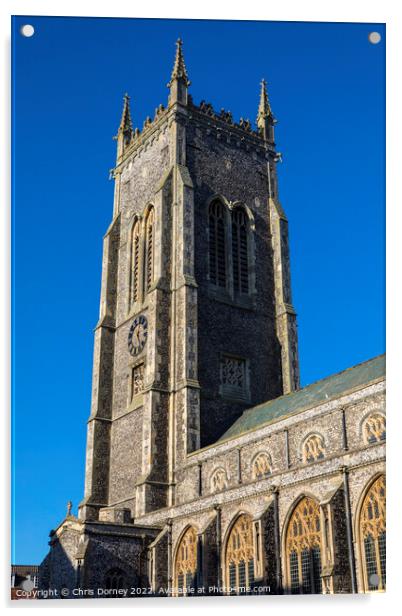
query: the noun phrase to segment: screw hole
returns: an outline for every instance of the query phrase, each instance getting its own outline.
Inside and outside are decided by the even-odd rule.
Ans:
[[[371,32],[368,37],[370,43],[374,44],[378,44],[381,40],[381,36],[379,32]]]
[[[22,26],[20,30],[22,36],[27,37],[29,37],[28,38],[33,36],[35,31],[34,27],[30,24],[26,24]]]

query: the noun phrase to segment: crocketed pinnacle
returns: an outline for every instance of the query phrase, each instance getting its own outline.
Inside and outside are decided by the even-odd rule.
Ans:
[[[179,38],[176,43],[176,52],[173,70],[170,81],[168,85],[169,88],[174,80],[182,80],[186,86],[190,85],[184,60],[182,48],[182,40]]]
[[[124,132],[132,132],[132,123],[130,111],[130,99],[129,95],[125,92],[124,98],[124,102],[122,115],[120,124],[119,129]]]
[[[265,79],[262,79],[261,84],[260,99],[258,111],[258,119],[268,117],[273,115],[271,110],[267,92],[267,83]]]

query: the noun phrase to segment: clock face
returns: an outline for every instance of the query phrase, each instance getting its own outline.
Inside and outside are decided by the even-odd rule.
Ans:
[[[146,343],[147,339],[148,331],[148,327],[147,318],[143,315],[139,315],[133,322],[129,331],[128,340],[128,347],[130,354],[134,356],[139,354],[143,349]]]

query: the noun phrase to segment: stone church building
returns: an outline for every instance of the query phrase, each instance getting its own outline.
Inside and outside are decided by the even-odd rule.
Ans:
[[[300,389],[296,317],[291,292],[287,219],[279,199],[276,168],[280,155],[275,148],[273,115],[263,80],[255,129],[248,119],[236,122],[229,111],[216,111],[205,101],[196,104],[188,92],[189,82],[179,39],[170,83],[167,107],[160,105],[140,130],[133,130],[127,94],[117,135],[117,161],[113,173],[115,188],[113,217],[104,237],[100,314],[95,330],[92,401],[87,440],[85,492],[77,517],[70,513],[50,536],[50,551],[40,566],[39,583],[41,589],[67,589],[71,596],[123,596],[163,595],[319,593],[347,593],[385,590],[385,357],[380,356]]]

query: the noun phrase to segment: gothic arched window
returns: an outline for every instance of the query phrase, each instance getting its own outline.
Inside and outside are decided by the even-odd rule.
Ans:
[[[233,287],[235,293],[249,294],[249,274],[248,251],[248,236],[247,217],[245,211],[240,207],[236,207],[232,213],[232,251],[233,273]]]
[[[272,472],[272,462],[270,456],[264,452],[260,452],[255,458],[252,465],[252,479],[262,479],[268,477]]]
[[[131,254],[130,277],[130,305],[131,305],[139,300],[140,286],[140,275],[139,277],[140,270],[140,222],[138,219],[132,228],[131,245]]]
[[[303,445],[302,452],[303,462],[311,463],[324,458],[325,450],[324,442],[322,437],[317,434],[313,434],[306,439]]]
[[[154,208],[150,208],[146,219],[145,230],[145,269],[144,267],[145,275],[145,283],[144,285],[146,293],[149,291],[153,281],[154,273]]]
[[[288,573],[288,582],[292,593],[300,593],[307,594],[314,593],[318,594],[322,592],[321,575],[321,551],[322,547],[320,521],[320,513],[319,504],[311,498],[305,496],[296,507],[289,521],[286,536],[286,553]]]
[[[247,592],[254,582],[254,562],[255,552],[252,523],[251,517],[245,514],[241,514],[238,518],[232,528],[227,542],[225,563],[226,583],[231,593],[242,594]]]
[[[106,573],[105,580],[105,588],[110,589],[117,590],[127,588],[126,577],[125,572],[121,569],[116,567],[111,569]]]
[[[382,474],[374,482],[365,496],[361,509],[359,525],[362,560],[363,558],[364,581],[365,589],[371,591],[383,591],[386,587],[386,521],[385,516],[386,506],[385,483],[385,478]]]
[[[209,208],[209,278],[211,283],[219,287],[226,288],[226,242],[225,219],[225,207],[219,200],[212,202]]]
[[[386,437],[386,420],[384,415],[380,413],[372,413],[365,421],[363,427],[363,435],[366,442],[370,444],[378,442],[385,441]]]
[[[189,527],[181,538],[176,554],[175,571],[175,578],[176,594],[187,595],[190,588],[196,588],[197,560],[197,535],[195,530],[193,527]]]
[[[227,478],[225,470],[222,468],[217,468],[213,473],[210,480],[210,489],[212,493],[218,492],[224,490],[227,486]]]

